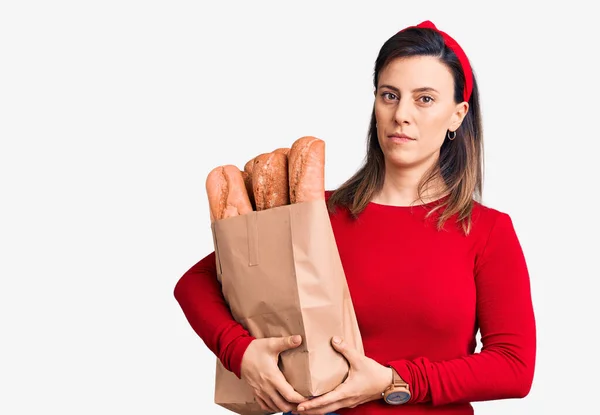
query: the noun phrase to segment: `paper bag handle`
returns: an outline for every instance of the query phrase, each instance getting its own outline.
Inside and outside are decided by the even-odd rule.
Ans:
[[[249,261],[248,266],[257,266],[259,262],[258,237],[258,212],[254,211],[245,215],[246,217],[247,234],[248,246],[248,259]]]

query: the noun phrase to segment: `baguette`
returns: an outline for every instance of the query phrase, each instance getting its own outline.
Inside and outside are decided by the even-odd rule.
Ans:
[[[256,209],[255,204],[253,191],[252,184],[252,175],[245,171],[241,171],[242,176],[244,183],[244,185],[246,189],[252,209],[254,210]]]
[[[278,148],[273,151],[275,153],[277,153],[286,154],[284,155],[289,156],[290,148]]]
[[[281,152],[273,151],[273,152],[261,154],[255,157],[252,169],[252,184],[256,210],[259,211],[289,204],[288,158],[286,154]]]
[[[296,140],[291,147],[288,158],[290,203],[298,203],[319,200],[324,200],[325,194],[324,172],[325,156],[325,142],[318,138],[310,136],[305,136]]]
[[[253,167],[256,157],[251,159],[244,165],[244,172],[248,173],[251,177],[252,173]]]
[[[206,189],[209,202],[210,214],[211,222],[249,213],[252,208],[241,171],[235,165],[223,165],[215,168],[209,172],[206,181]]]
[[[253,210],[256,210],[256,206],[253,189],[252,182],[252,174],[253,166],[256,158],[252,158],[244,165],[244,169],[242,174],[246,188]]]

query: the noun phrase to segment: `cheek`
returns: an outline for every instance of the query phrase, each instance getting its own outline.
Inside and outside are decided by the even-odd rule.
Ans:
[[[446,133],[448,122],[449,124],[449,118],[446,113],[429,113],[424,115],[419,122],[419,126],[420,132],[422,137],[426,137],[429,140],[437,142],[438,141],[443,141]]]
[[[376,104],[375,107],[374,111],[375,113],[376,121],[381,122],[383,122],[384,118],[384,114],[381,108],[381,107]]]

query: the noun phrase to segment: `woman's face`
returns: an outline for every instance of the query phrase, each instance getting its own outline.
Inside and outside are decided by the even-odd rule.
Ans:
[[[454,83],[452,75],[448,68],[435,57],[427,56],[417,56],[392,60],[380,73],[377,90],[375,92],[375,111],[378,140],[384,154],[386,163],[399,167],[411,167],[420,166],[427,169],[437,161],[441,147],[445,139],[448,130],[455,131],[460,125],[468,109],[468,102],[456,104],[454,100]],[[394,134],[403,134],[411,138],[392,137]]]

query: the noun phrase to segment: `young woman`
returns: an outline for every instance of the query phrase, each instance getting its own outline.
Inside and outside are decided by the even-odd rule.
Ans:
[[[227,368],[253,386],[258,401],[265,410],[311,414],[473,414],[470,402],[525,397],[531,388],[536,356],[536,329],[526,262],[509,214],[481,205],[482,171],[482,134],[477,82],[463,49],[449,36],[429,21],[401,30],[384,43],[374,66],[374,104],[364,165],[338,189],[326,192],[331,221],[355,309],[366,354],[362,355],[348,347],[342,339],[332,339],[332,346],[346,357],[351,366],[347,380],[333,391],[309,401],[293,390],[277,367],[278,354],[300,344],[297,338],[255,339],[231,317],[216,278],[214,252],[204,258],[183,275],[175,287],[175,295],[192,327]],[[475,353],[477,331],[481,331],[482,351]]]

